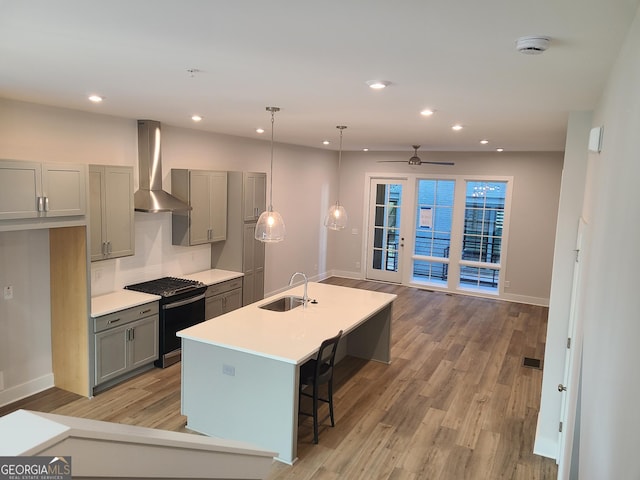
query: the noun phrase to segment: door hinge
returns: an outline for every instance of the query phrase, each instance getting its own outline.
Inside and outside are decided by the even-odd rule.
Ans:
[[[570,349],[571,347],[571,339],[569,336],[567,339],[567,349]]]
[[[561,433],[563,430],[563,422],[559,422],[559,432]]]

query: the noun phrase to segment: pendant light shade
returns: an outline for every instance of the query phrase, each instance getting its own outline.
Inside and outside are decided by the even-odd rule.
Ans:
[[[329,229],[338,231],[342,230],[346,227],[348,220],[348,216],[344,207],[340,203],[338,199],[335,204],[330,207],[324,221],[324,225]],[[338,191],[339,193],[340,167],[341,163],[343,130],[347,128],[346,126],[337,126],[336,128],[340,130],[339,162],[338,169]]]
[[[285,236],[285,227],[284,222],[281,216],[278,212],[273,210],[272,202],[273,182],[273,158],[274,136],[274,114],[281,109],[278,107],[265,107],[271,114],[271,133],[270,176],[269,206],[266,211],[262,212],[257,222],[255,230],[255,239],[267,243],[276,243],[284,240]]]

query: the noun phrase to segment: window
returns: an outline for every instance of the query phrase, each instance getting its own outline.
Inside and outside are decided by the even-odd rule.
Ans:
[[[448,261],[450,252],[455,186],[454,180],[417,179],[417,205],[416,214],[412,280],[417,283],[436,284],[446,285],[448,278]]]
[[[504,220],[506,182],[499,182],[467,181],[464,218],[464,225],[462,243],[460,276],[459,280],[460,286],[478,289],[486,289],[497,292],[499,278]]]

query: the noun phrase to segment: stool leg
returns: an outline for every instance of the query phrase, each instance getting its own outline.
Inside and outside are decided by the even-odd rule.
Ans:
[[[318,394],[317,385],[314,384],[313,389],[313,416],[314,438],[313,443],[316,444],[318,443]]]
[[[328,384],[328,398],[331,426],[334,427],[335,425],[334,417],[333,404],[333,382],[331,379]]]

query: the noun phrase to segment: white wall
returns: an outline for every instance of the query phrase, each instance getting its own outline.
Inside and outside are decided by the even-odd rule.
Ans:
[[[52,381],[50,309],[49,266],[49,238],[47,229],[12,232],[0,232],[0,286],[13,286],[13,298],[9,300],[0,297],[0,371],[3,378],[4,389],[0,387],[0,405],[28,394],[32,391],[50,386]]]
[[[398,160],[407,161],[413,152],[345,152],[343,156],[339,198],[349,214],[349,227],[343,231],[335,234],[332,255],[337,269],[348,275],[361,277],[363,269],[356,268],[356,262],[363,262],[362,251],[365,202],[365,174],[370,173],[399,174],[482,175],[513,176],[513,194],[507,260],[503,270],[511,285],[505,292],[505,298],[547,305],[549,298],[554,241],[563,157],[562,152],[501,152],[474,153],[464,152],[419,152],[423,160],[454,161],[456,166],[409,166],[403,163],[377,163],[386,160]],[[353,227],[359,231],[356,235],[352,234]]]
[[[640,335],[640,296],[638,292],[638,275],[640,271],[640,251],[637,246],[640,235],[640,156],[640,12],[635,18],[593,119],[593,126],[604,125],[603,149],[600,155],[592,155],[589,159],[584,210],[584,215],[590,225],[590,241],[586,269],[587,282],[584,287],[583,350],[579,460],[580,480],[640,479],[640,456],[637,451],[640,440],[640,389],[637,358]]]
[[[587,165],[587,148],[592,116],[591,112],[574,112],[569,115],[556,235],[545,353],[541,404],[539,413],[534,451],[538,454],[557,459],[559,437],[558,426],[560,421],[562,396],[557,389],[558,384],[564,383],[564,370],[569,322],[569,316],[578,222],[582,211]]]

